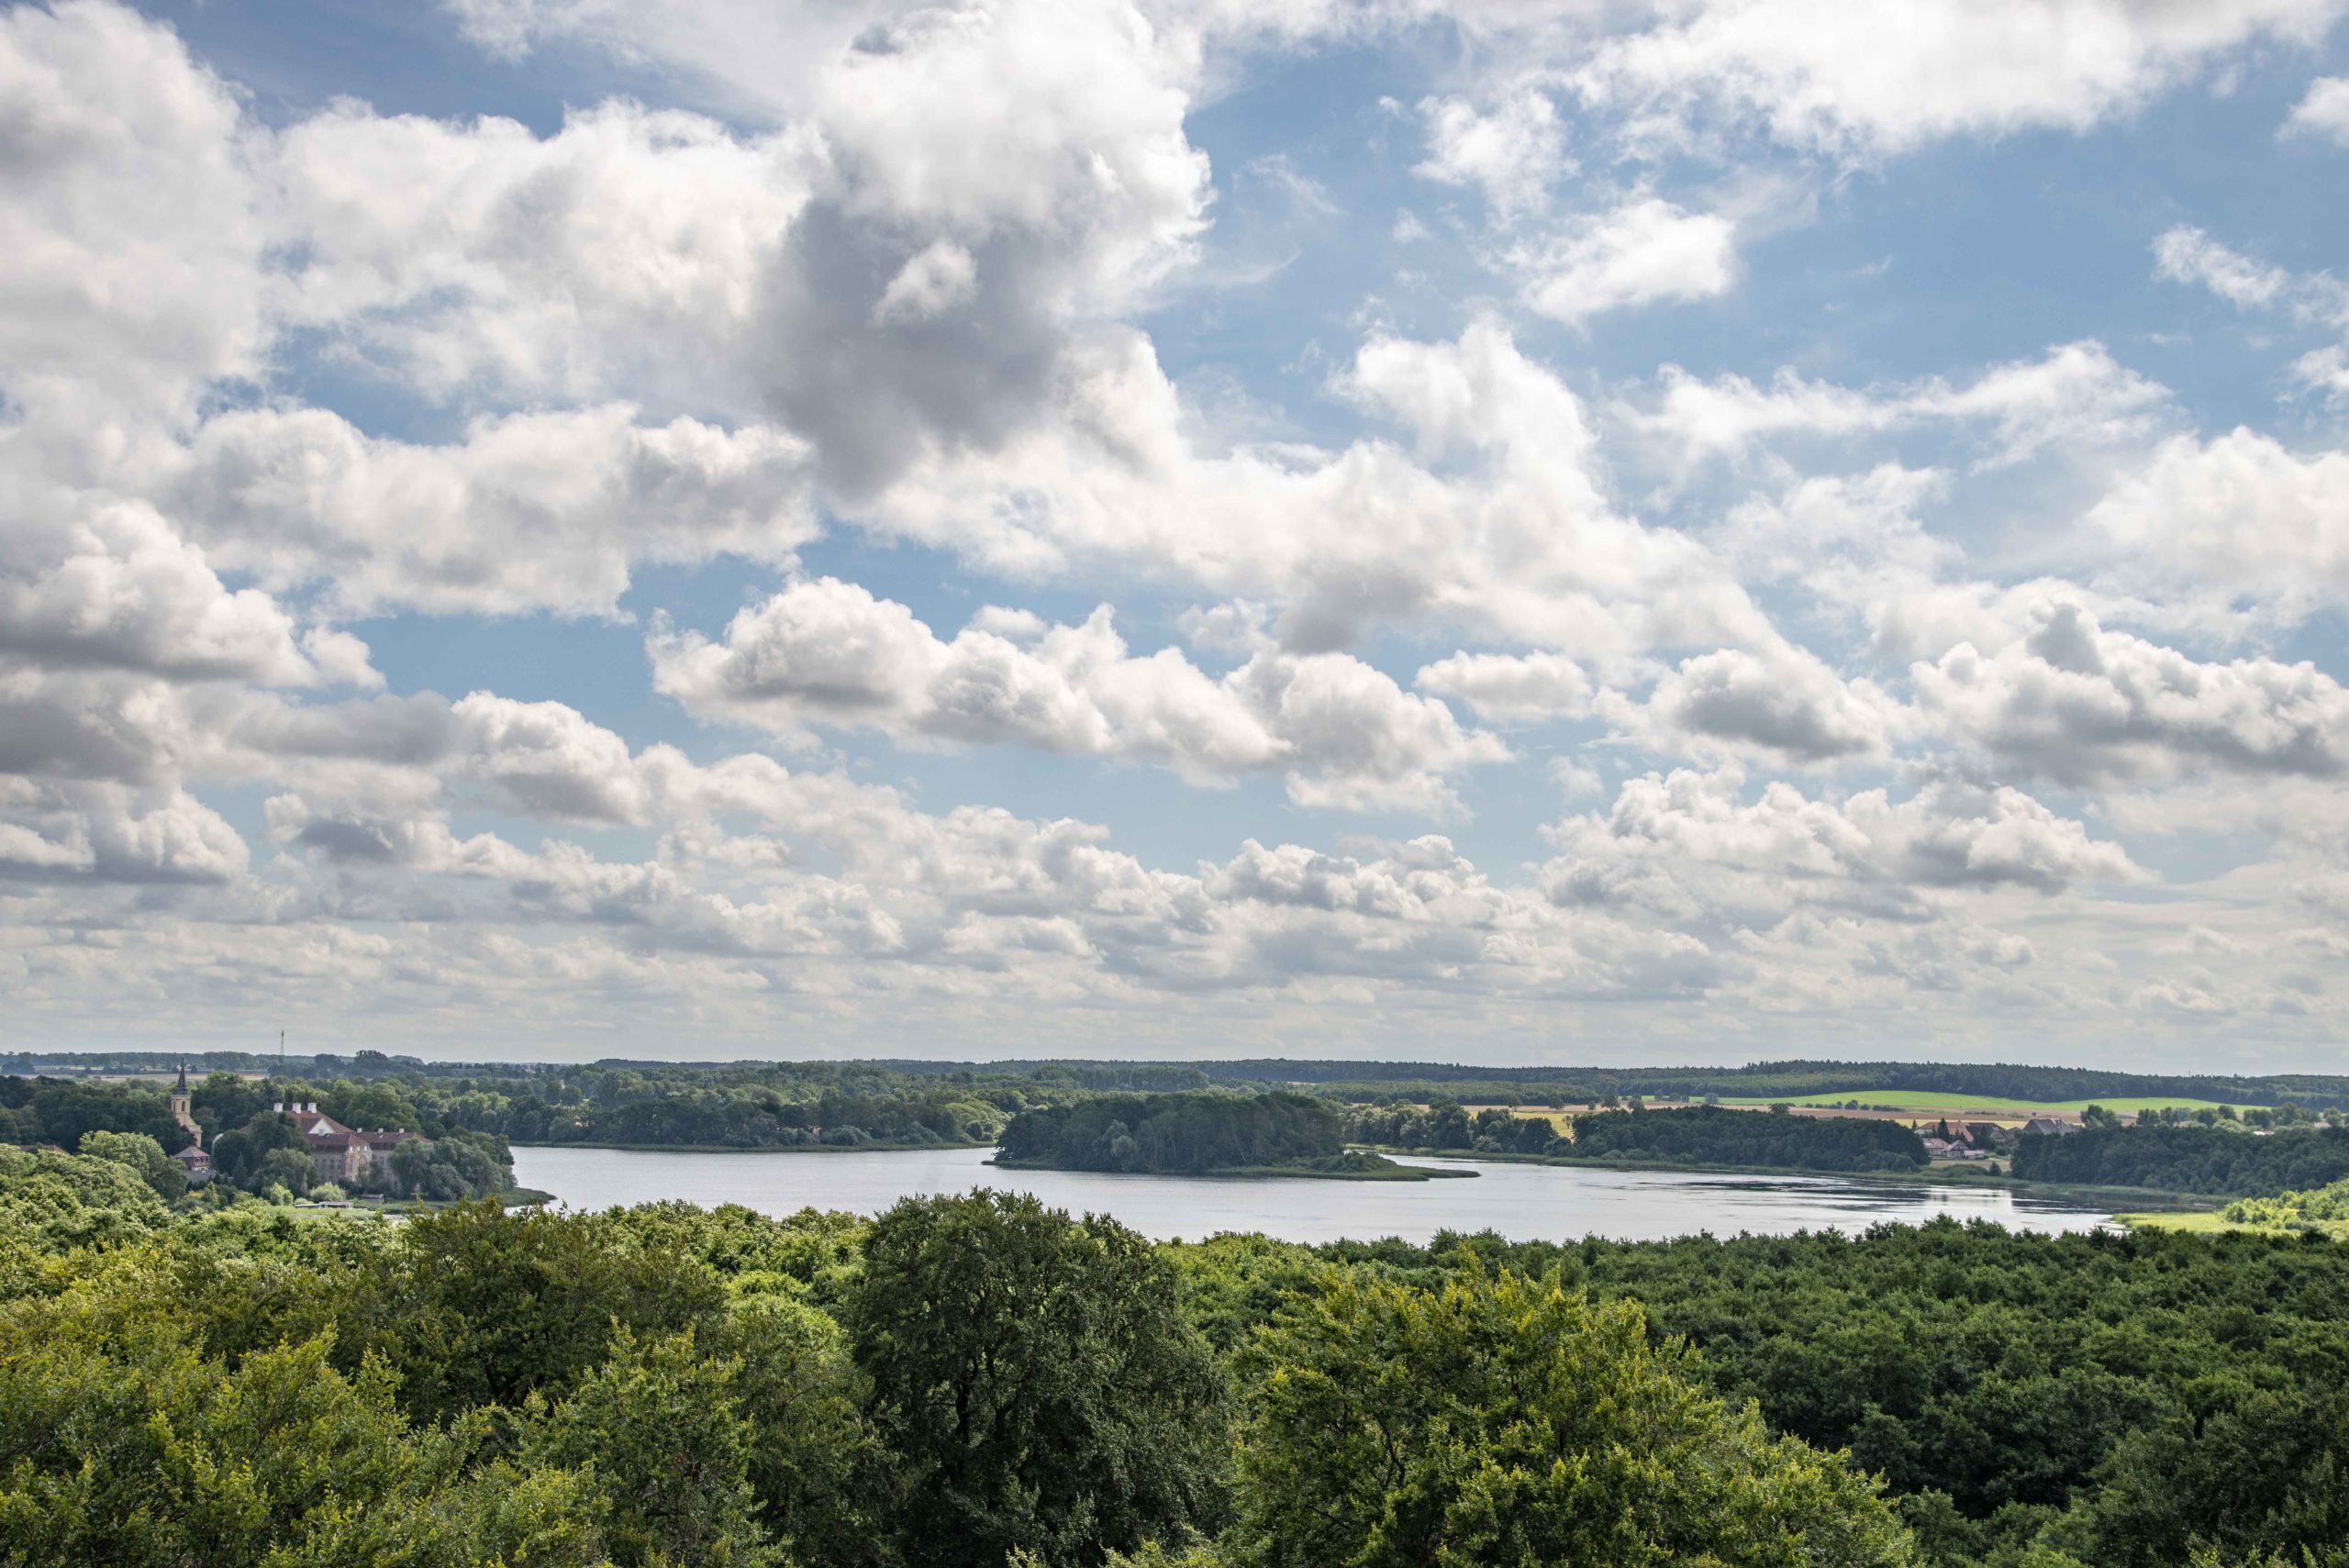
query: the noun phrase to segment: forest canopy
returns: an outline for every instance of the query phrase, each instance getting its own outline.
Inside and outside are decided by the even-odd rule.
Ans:
[[[2027,1136],[2020,1141],[2013,1160],[2016,1175],[2032,1181],[2146,1188],[2225,1196],[2248,1196],[2321,1187],[2349,1175],[2349,1129],[2298,1127],[2257,1134],[2230,1127],[2107,1125],[2067,1136]]]
[[[2349,1568],[2349,1249],[2312,1235],[2026,1235],[1945,1221],[1844,1235],[1556,1245],[1479,1236],[1300,1246],[1248,1235],[1154,1246],[1118,1224],[990,1193],[907,1201],[877,1220],[662,1205],[572,1217],[466,1206],[402,1225],[247,1206],[212,1215],[174,1214],[114,1160],[0,1151],[0,1562],[247,1563],[841,1564],[852,1568],[1005,1568],[1007,1562],[1173,1568],[1542,1562],[2127,1568],[2188,1563]]]
[[[1072,1105],[1029,1110],[1011,1119],[998,1138],[999,1157],[1007,1163],[1112,1172],[1197,1173],[1297,1165],[1342,1154],[1345,1130],[1338,1109],[1324,1100],[1278,1091],[1249,1095],[1213,1093],[1097,1096]]]

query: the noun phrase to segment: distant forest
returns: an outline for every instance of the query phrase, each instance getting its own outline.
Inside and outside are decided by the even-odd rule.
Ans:
[[[1906,1090],[2006,1097],[2021,1102],[2174,1096],[2247,1105],[2349,1108],[2349,1075],[2149,1074],[2095,1069],[2028,1065],[1795,1060],[1728,1067],[1491,1067],[1450,1063],[1276,1059],[1145,1062],[1082,1060],[777,1062],[676,1062],[609,1059],[584,1065],[427,1062],[413,1057],[362,1050],[352,1054],[293,1055],[282,1071],[310,1079],[392,1075],[412,1078],[519,1080],[594,1073],[686,1075],[710,1082],[796,1084],[829,1075],[841,1081],[921,1079],[1022,1084],[1089,1092],[1176,1093],[1219,1086],[1307,1088],[1332,1098],[1360,1102],[1449,1098],[1474,1105],[1516,1095],[1527,1104],[1564,1106],[1640,1095],[1652,1099],[1768,1098],[1858,1095],[1873,1090]],[[0,1073],[168,1073],[181,1059],[168,1052],[0,1053]],[[277,1074],[281,1059],[270,1053],[213,1051],[188,1055],[192,1069]]]
[[[1899,1122],[1865,1118],[1827,1118],[1698,1106],[1671,1109],[1589,1113],[1575,1118],[1574,1157],[1647,1162],[1753,1165],[1852,1173],[1915,1171],[1929,1162],[1920,1136]]]

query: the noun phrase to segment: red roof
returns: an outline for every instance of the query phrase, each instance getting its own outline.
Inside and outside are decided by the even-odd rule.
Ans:
[[[352,1129],[320,1112],[293,1113],[293,1118],[310,1148],[316,1151],[340,1150],[358,1146],[387,1151],[405,1141],[420,1140],[420,1135],[410,1131],[395,1129],[360,1130]]]

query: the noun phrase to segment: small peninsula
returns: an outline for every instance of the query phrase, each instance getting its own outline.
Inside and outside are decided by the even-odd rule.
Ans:
[[[1099,1096],[1075,1104],[1027,1110],[1008,1120],[998,1140],[996,1164],[1008,1168],[1074,1170],[1130,1173],[1301,1177],[1346,1180],[1420,1181],[1475,1173],[1404,1165],[1371,1151],[1346,1148],[1343,1118],[1328,1101],[1283,1091],[1247,1095],[1211,1092]]]

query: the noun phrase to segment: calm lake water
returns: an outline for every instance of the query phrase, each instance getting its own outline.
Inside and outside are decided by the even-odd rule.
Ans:
[[[707,1207],[733,1202],[777,1216],[807,1207],[875,1214],[907,1195],[992,1187],[1032,1193],[1055,1207],[1108,1214],[1152,1239],[1198,1239],[1222,1231],[1253,1231],[1300,1243],[1395,1236],[1421,1244],[1440,1231],[1496,1230],[1514,1240],[1652,1240],[1700,1232],[1776,1234],[1833,1227],[1853,1232],[1880,1221],[1916,1223],[1943,1214],[2039,1231],[2091,1229],[2110,1220],[2105,1212],[1978,1189],[1840,1181],[1827,1178],[1706,1174],[1459,1162],[1477,1178],[1409,1183],[1364,1183],[1298,1179],[1196,1178],[998,1170],[985,1163],[991,1151],[731,1153],[517,1147],[516,1180],[578,1210],[676,1198]]]

